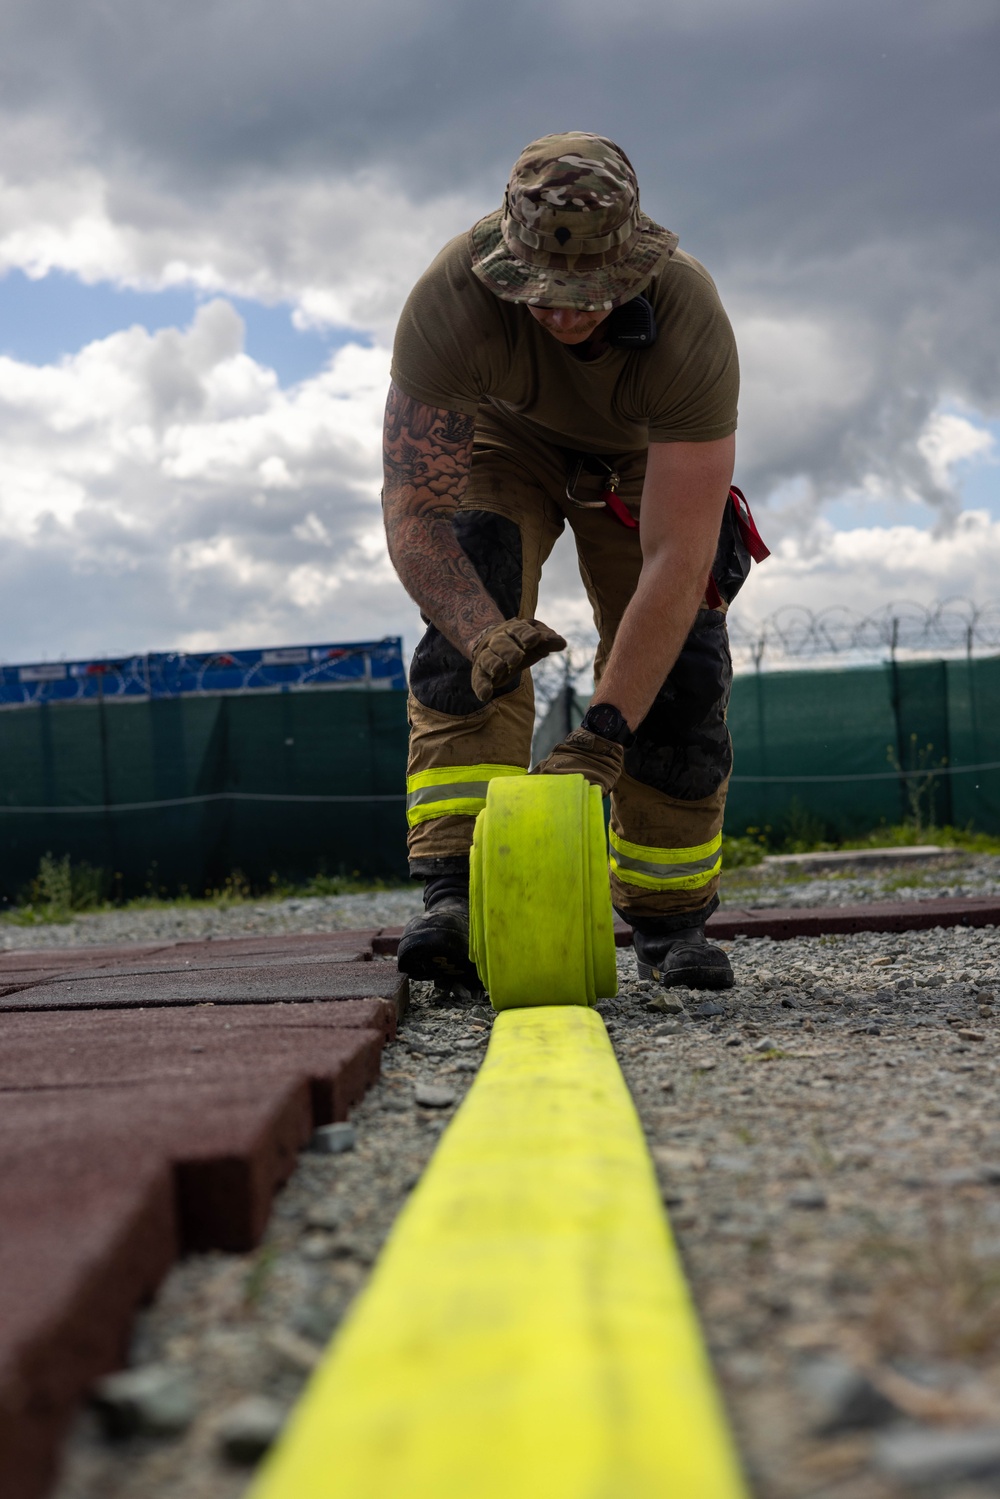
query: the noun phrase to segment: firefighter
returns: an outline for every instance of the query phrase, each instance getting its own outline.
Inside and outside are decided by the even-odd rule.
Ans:
[[[384,430],[384,515],[390,559],[427,626],[410,666],[408,796],[410,872],[424,881],[424,913],[408,923],[398,949],[401,971],[457,991],[479,987],[468,956],[468,851],[490,778],[528,769],[534,717],[530,666],[567,642],[534,617],[541,566],[568,522],[598,633],[594,697],[583,722],[536,769],[550,773],[581,773],[611,797],[610,868],[613,906],[633,929],[641,976],[713,990],[734,983],[727,955],[705,939],[705,921],[718,904],[723,813],[733,754],[725,719],[732,674],[724,611],[749,570],[747,521],[730,496],[737,415],[738,359],[731,327],[708,272],[640,208],[636,174],[622,149],[604,137],[576,132],[543,137],[528,146],[514,165],[502,206],[446,245],[414,287],[397,326]]]

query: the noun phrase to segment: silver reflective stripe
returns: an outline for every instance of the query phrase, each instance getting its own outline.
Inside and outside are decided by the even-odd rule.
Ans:
[[[642,860],[625,854],[613,847],[612,852],[613,860],[619,868],[632,870],[656,878],[681,878],[712,870],[721,858],[721,848],[702,859],[676,864],[660,864]]]
[[[433,785],[419,788],[409,793],[406,800],[407,808],[412,809],[418,806],[459,799],[474,799],[485,800],[487,793],[489,781],[467,781],[438,785]]]

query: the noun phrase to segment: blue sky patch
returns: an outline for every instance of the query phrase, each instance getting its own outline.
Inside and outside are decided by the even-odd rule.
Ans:
[[[138,324],[152,332],[168,327],[187,328],[199,304],[213,298],[192,289],[178,288],[146,292],[117,287],[107,281],[89,285],[70,275],[56,271],[36,280],[16,269],[0,277],[0,353],[33,365],[46,365],[75,353],[89,343]],[[335,350],[349,342],[371,344],[368,334],[348,327],[301,331],[293,325],[290,304],[269,306],[244,298],[226,295],[246,324],[246,352],[259,363],[273,369],[284,388],[317,374]]]

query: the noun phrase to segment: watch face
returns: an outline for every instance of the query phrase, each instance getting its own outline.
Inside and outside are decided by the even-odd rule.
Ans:
[[[599,704],[589,709],[585,721],[586,727],[593,732],[608,738],[614,738],[626,729],[626,724],[619,710],[611,704]]]

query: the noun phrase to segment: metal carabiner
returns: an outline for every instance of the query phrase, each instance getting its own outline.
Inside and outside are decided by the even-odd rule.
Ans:
[[[601,508],[605,506],[604,496],[590,501],[579,499],[574,493],[584,467],[585,457],[580,455],[569,473],[566,486],[566,497],[577,508]],[[608,474],[603,486],[603,492],[615,493],[620,483],[620,476],[614,469],[595,454],[585,456],[602,467]]]

